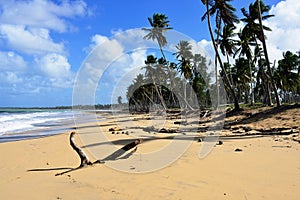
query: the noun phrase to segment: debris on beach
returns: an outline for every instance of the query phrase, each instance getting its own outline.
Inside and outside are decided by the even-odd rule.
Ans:
[[[239,152],[244,151],[242,149],[238,148],[237,149],[236,147],[235,152]]]
[[[178,129],[169,129],[163,128],[159,130],[159,133],[178,133],[179,132]]]
[[[118,127],[112,127],[114,128],[109,128],[109,131],[121,131],[124,130]]]

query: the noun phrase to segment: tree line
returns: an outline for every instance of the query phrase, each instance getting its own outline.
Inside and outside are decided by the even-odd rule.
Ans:
[[[215,80],[211,80],[213,73],[208,71],[208,67],[211,63],[202,54],[193,54],[191,45],[189,41],[180,41],[176,46],[173,60],[167,60],[163,47],[167,45],[167,39],[164,34],[171,28],[167,15],[156,13],[148,19],[151,28],[143,28],[147,33],[143,39],[157,41],[162,56],[158,58],[149,54],[145,60],[144,74],[139,74],[128,88],[127,95],[130,109],[148,111],[152,105],[160,105],[163,109],[184,107],[188,109],[205,108],[226,103],[219,100],[226,98],[228,102],[233,104],[236,110],[240,109],[240,103],[250,104],[259,103],[270,106],[275,102],[277,107],[284,103],[299,101],[300,95],[300,51],[295,53],[290,51],[283,52],[283,58],[272,63],[269,59],[265,31],[273,31],[270,27],[264,25],[262,21],[275,16],[269,14],[270,6],[266,5],[260,0],[256,0],[247,7],[241,9],[242,17],[238,18],[235,13],[236,9],[230,4],[230,0],[201,0],[206,9],[202,17],[202,21],[206,21],[215,52],[214,69]],[[236,25],[242,22],[243,27],[238,30]],[[226,93],[221,92],[223,89]]]

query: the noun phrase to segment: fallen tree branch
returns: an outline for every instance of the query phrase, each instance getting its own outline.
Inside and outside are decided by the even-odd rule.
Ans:
[[[77,153],[79,156],[81,160],[81,162],[79,166],[60,173],[55,174],[55,176],[59,176],[85,167],[91,165],[89,166],[96,164],[102,164],[106,162],[104,161],[110,160],[125,159],[131,156],[137,149],[137,147],[135,147],[143,141],[143,139],[138,139],[130,143],[125,145],[121,148],[114,152],[112,154],[101,160],[96,160],[95,162],[91,162],[87,156],[81,148],[76,145],[74,137],[75,133],[76,132],[71,132],[69,140],[72,147]],[[133,149],[130,153],[122,157],[119,156],[123,155],[126,152],[130,150]]]
[[[92,163],[89,159],[87,155],[85,154],[83,150],[76,145],[74,136],[75,134],[75,132],[71,132],[69,140],[70,142],[71,147],[72,145],[73,151],[74,149],[79,156],[81,160],[81,163],[79,167],[81,167],[87,165],[92,165]]]

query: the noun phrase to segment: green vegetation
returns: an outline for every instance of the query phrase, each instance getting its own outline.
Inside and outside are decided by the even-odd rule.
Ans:
[[[269,61],[268,53],[266,43],[265,31],[271,31],[271,28],[263,25],[263,20],[267,19],[275,16],[267,14],[271,7],[266,5],[260,0],[256,0],[246,8],[241,9],[243,15],[240,20],[235,14],[236,10],[230,3],[231,0],[201,0],[206,9],[201,21],[206,20],[214,48],[215,52],[215,80],[211,80],[213,75],[208,72],[207,65],[211,64],[201,54],[193,54],[191,44],[187,41],[180,41],[176,47],[177,52],[173,54],[174,58],[172,61],[168,61],[162,48],[167,45],[167,39],[163,34],[171,29],[167,16],[163,14],[154,14],[152,18],[148,18],[151,28],[145,30],[149,32],[144,38],[148,40],[152,40],[157,42],[161,53],[162,58],[158,58],[153,55],[148,55],[145,61],[145,74],[139,74],[129,87],[127,93],[128,102],[131,110],[148,111],[152,105],[157,104],[161,105],[163,109],[183,107],[188,109],[207,108],[212,106],[216,107],[226,102],[219,102],[220,96],[220,85],[219,81],[223,81],[227,96],[228,103],[232,103],[236,110],[240,109],[240,105],[244,106],[271,105],[275,102],[277,107],[282,103],[300,102],[300,52],[292,53],[291,51],[283,52],[283,58],[278,61],[278,65]],[[235,24],[243,22],[243,27],[238,31]],[[173,91],[175,89],[181,91],[179,94]],[[216,100],[212,100],[211,96],[217,96]],[[214,16],[216,21],[211,22]],[[226,59],[221,58],[222,54]],[[197,103],[194,102],[196,96]],[[216,90],[215,94],[211,93]],[[183,106],[179,104],[183,102]]]

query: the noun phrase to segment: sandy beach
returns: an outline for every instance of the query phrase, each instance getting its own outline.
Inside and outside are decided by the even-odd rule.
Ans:
[[[300,113],[299,108],[286,109],[276,113],[272,112],[268,110],[259,110],[251,111],[250,117],[245,118],[245,113],[231,117],[226,117],[223,135],[213,147],[209,154],[203,158],[199,158],[199,151],[205,143],[197,139],[191,140],[187,149],[182,155],[171,164],[160,169],[145,173],[139,173],[139,169],[154,164],[147,160],[146,155],[164,148],[174,140],[165,138],[174,134],[158,133],[154,130],[150,131],[152,139],[139,144],[135,152],[122,159],[110,160],[103,164],[96,164],[58,176],[55,174],[75,168],[81,163],[79,157],[69,144],[69,132],[58,135],[43,138],[5,143],[0,143],[0,199],[243,199],[247,200],[254,199],[299,199],[300,181],[300,158],[299,127]],[[117,149],[135,138],[145,137],[147,133],[133,127],[151,126],[150,122],[156,124],[146,115],[140,115],[128,116],[124,114],[110,116],[96,124],[83,124],[77,127],[76,141],[88,154],[91,160],[95,161],[103,155],[93,153],[102,144],[96,144],[95,140],[99,135],[99,129],[107,139],[115,142],[113,146]],[[247,126],[251,133],[260,130],[273,130],[285,127],[289,134],[265,134],[250,134],[245,136],[244,132],[239,130]],[[174,123],[175,119],[166,121],[163,126],[172,129],[178,127]],[[124,129],[113,133],[109,129],[117,126],[121,126]],[[115,169],[111,166],[125,166],[126,172]],[[234,129],[241,137],[230,137]],[[197,133],[200,139],[201,133]]]

